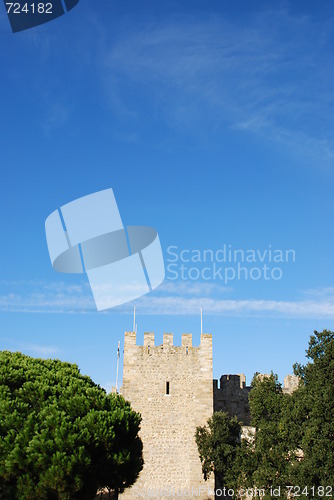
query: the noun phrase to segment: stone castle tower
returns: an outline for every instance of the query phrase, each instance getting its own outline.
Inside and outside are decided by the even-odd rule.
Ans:
[[[155,346],[154,333],[144,333],[144,346],[136,345],[136,332],[126,332],[124,343],[124,361],[122,394],[142,416],[142,422],[140,434],[143,442],[144,467],[135,485],[120,496],[122,499],[155,497],[161,499],[174,497],[183,498],[195,497],[201,500],[214,499],[214,482],[213,477],[204,482],[195,437],[196,426],[205,425],[213,411],[212,335],[202,333],[199,347],[192,347],[192,334],[182,334],[182,346],[173,346],[173,334],[163,334],[163,345]]]

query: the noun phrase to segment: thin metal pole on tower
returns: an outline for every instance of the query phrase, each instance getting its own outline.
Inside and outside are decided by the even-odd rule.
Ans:
[[[134,311],[133,326],[133,332],[137,331],[136,330],[135,315],[135,311],[136,307],[134,305]]]
[[[201,314],[201,336],[203,332],[203,318],[202,311],[202,307],[200,308]]]
[[[118,378],[119,366],[120,350],[120,341],[118,341],[117,358],[117,364],[116,381],[116,392],[118,395]]]

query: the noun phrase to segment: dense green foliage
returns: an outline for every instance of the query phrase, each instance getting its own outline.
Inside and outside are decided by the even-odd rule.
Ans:
[[[250,408],[252,420],[252,424],[256,429],[254,441],[251,446],[245,442],[244,453],[240,460],[241,464],[247,464],[247,473],[245,477],[244,485],[249,488],[256,487],[266,492],[265,498],[271,498],[270,489],[280,487],[281,491],[285,491],[287,485],[291,484],[293,470],[298,463],[297,459],[289,441],[289,428],[286,424],[286,413],[290,396],[284,394],[276,375],[272,374],[268,377],[255,376],[252,382],[252,390],[250,396]]]
[[[202,464],[202,469],[205,481],[208,478],[211,472],[215,472],[217,478],[220,484],[224,484],[229,481],[228,475],[233,465],[235,459],[240,436],[241,426],[236,418],[231,419],[227,413],[221,412],[215,412],[212,417],[208,420],[207,426],[197,428],[195,437],[199,451]]]
[[[134,483],[142,467],[142,444],[138,434],[141,418],[121,396],[108,395],[88,377],[81,375],[77,366],[55,360],[43,360],[5,351],[0,353],[0,497],[8,499],[93,499],[98,488],[105,487],[121,492],[128,486]]]
[[[256,429],[254,440],[237,442],[234,432],[236,424],[233,418],[233,425],[226,423],[226,416],[222,419],[216,415],[208,421],[208,426],[197,430],[197,435],[202,437],[197,441],[204,477],[208,477],[210,471],[214,471],[218,476],[219,483],[237,492],[241,488],[253,488],[264,489],[267,498],[272,498],[270,488],[280,488],[280,497],[284,498],[289,487],[299,485],[304,498],[323,498],[327,493],[334,493],[334,333],[326,330],[320,333],[315,331],[310,340],[307,353],[308,363],[304,366],[294,365],[295,374],[300,377],[299,387],[292,395],[284,394],[276,376],[272,374],[268,377],[254,376],[250,398],[250,408],[253,425]],[[224,460],[226,447],[235,460]],[[333,487],[323,493],[322,487]],[[216,422],[216,426],[212,427],[212,421]]]
[[[294,366],[295,373],[300,376],[303,382],[299,390],[294,393],[291,402],[290,411],[287,415],[287,421],[292,432],[290,438],[294,447],[303,450],[304,457],[296,471],[296,480],[309,486],[332,485],[334,494],[334,333],[325,329],[322,333],[316,332],[311,337],[306,357],[310,360],[305,366],[298,364]]]

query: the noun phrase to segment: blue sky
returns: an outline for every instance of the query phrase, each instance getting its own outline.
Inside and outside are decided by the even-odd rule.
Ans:
[[[163,332],[173,332],[178,345],[182,331],[193,333],[195,344],[199,342],[201,306],[205,332],[213,333],[215,378],[224,373],[245,373],[249,383],[254,371],[278,373],[281,381],[296,361],[302,361],[312,330],[333,329],[334,309],[333,225],[334,137],[333,89],[334,9],[332,2],[204,1],[163,2],[147,1],[82,0],[70,13],[45,25],[12,35],[3,6],[0,11],[1,60],[0,103],[1,186],[0,347],[36,356],[53,357],[77,363],[83,372],[108,389],[115,381],[117,343],[132,326],[132,309],[136,305],[139,343],[145,331],[155,331],[159,343]],[[105,313],[97,313],[85,276],[57,274],[50,264],[43,223],[49,214],[62,205],[77,198],[109,187],[113,188],[124,225],[152,225],[159,233],[167,270],[165,283],[151,294]],[[213,262],[181,262],[181,251],[215,252],[225,246],[245,251],[294,250],[295,260],[265,264],[280,268],[280,279],[234,279],[226,282],[217,276],[203,279],[202,268],[213,269]],[[178,280],[168,269],[171,246],[178,254]],[[264,265],[259,260],[242,264],[249,272]],[[184,280],[179,276],[182,263],[188,270]],[[214,263],[220,267],[236,267],[238,263]],[[189,279],[198,272],[200,279]]]

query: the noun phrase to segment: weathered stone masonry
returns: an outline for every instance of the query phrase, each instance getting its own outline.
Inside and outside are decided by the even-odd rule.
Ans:
[[[163,345],[155,346],[153,333],[144,333],[144,346],[136,345],[136,332],[126,332],[124,344],[124,361],[122,394],[142,416],[142,422],[140,434],[143,442],[144,467],[135,485],[121,496],[125,499],[130,498],[149,497],[155,490],[157,499],[171,498],[170,494],[163,492],[174,491],[179,494],[178,498],[190,498],[189,492],[201,500],[214,498],[206,492],[214,489],[213,477],[204,482],[196,443],[194,437],[197,425],[205,425],[213,410],[212,335],[202,333],[199,347],[192,347],[192,334],[182,334],[182,346],[173,346],[173,334],[163,334]],[[183,490],[186,494],[180,495]]]
[[[252,388],[246,385],[246,379],[244,374],[230,375],[222,375],[220,379],[220,387],[218,387],[218,380],[213,380],[214,411],[223,411],[228,412],[230,416],[237,416],[238,420],[242,422],[244,426],[249,426],[250,424],[249,394]]]

